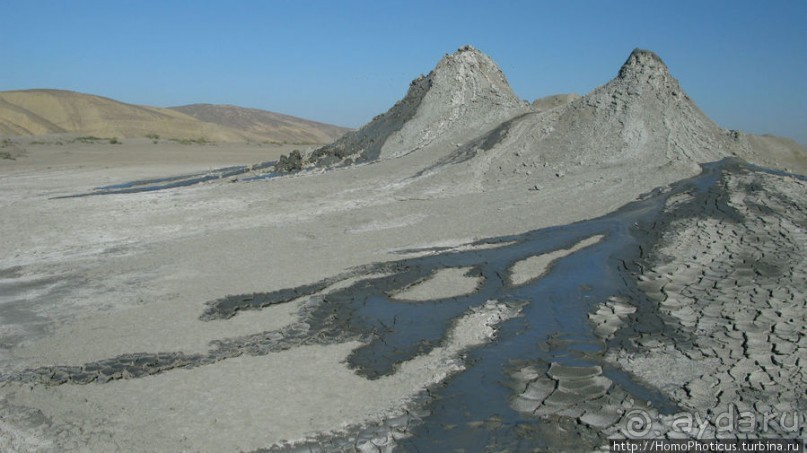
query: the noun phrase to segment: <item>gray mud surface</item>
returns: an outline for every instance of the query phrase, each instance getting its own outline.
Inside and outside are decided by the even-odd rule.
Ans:
[[[309,446],[336,449],[354,448],[359,440],[411,451],[439,451],[451,448],[506,450],[596,448],[620,433],[630,409],[640,407],[661,418],[686,410],[717,410],[734,401],[785,401],[791,409],[806,410],[805,382],[801,368],[805,359],[804,261],[800,254],[807,218],[802,181],[788,177],[803,190],[791,199],[764,183],[774,176],[731,159],[704,166],[703,174],[649,194],[611,214],[593,220],[479,241],[460,251],[443,248],[416,251],[427,255],[361,267],[315,283],[271,292],[234,295],[208,302],[202,321],[225,322],[242,312],[302,300],[299,321],[282,329],[216,341],[205,355],[166,351],[119,356],[78,366],[43,367],[1,377],[3,381],[20,381],[40,385],[96,384],[202,366],[242,355],[262,355],[307,344],[329,344],[357,339],[364,343],[346,359],[355,372],[371,380],[396,373],[397,365],[429,352],[447,341],[447,332],[462,315],[495,299],[521,314],[500,324],[493,341],[464,355],[466,370],[423,392],[410,406],[408,417],[349,429],[346,434],[319,438]],[[715,259],[715,267],[682,265],[683,278],[663,270],[678,261],[663,252],[691,222],[712,222],[719,226],[707,230],[707,247],[720,247],[726,235],[737,239]],[[438,270],[467,268],[466,276],[478,279],[478,286],[472,294],[416,302],[398,300],[392,296],[425,281]],[[509,278],[515,264],[528,258],[571,247],[598,234],[605,239],[552,262],[547,273],[515,286]],[[661,382],[654,374],[668,362],[652,362],[657,357],[684,358],[686,382]],[[701,361],[716,366],[711,375],[698,370]],[[752,310],[741,302],[745,291],[751,294]],[[722,396],[713,399],[704,395],[716,386]],[[778,219],[784,231],[770,228],[771,219]],[[737,208],[743,193],[745,209]],[[691,297],[689,304],[676,302]]]
[[[368,125],[357,131],[349,132],[333,143],[323,146],[312,153],[308,160],[318,166],[330,166],[350,159],[347,163],[375,161],[379,158],[382,148],[392,134],[400,130],[406,122],[412,119],[431,86],[431,78],[422,76],[412,81],[406,96],[398,102],[387,112],[374,118]]]

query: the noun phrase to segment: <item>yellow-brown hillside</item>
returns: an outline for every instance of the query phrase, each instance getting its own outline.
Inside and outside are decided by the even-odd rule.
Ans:
[[[155,134],[167,139],[200,139],[222,142],[261,142],[265,141],[298,143],[302,142],[325,143],[333,140],[332,135],[342,133],[348,129],[287,117],[299,120],[290,126],[286,124],[268,125],[247,130],[194,117],[179,110],[129,104],[98,96],[62,90],[23,90],[0,92],[0,135],[35,135],[61,133],[73,133],[102,137],[137,138]],[[229,106],[227,110],[238,109]]]

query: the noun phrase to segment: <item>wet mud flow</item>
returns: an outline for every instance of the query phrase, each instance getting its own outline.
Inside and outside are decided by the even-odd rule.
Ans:
[[[204,172],[159,178],[138,180],[122,183],[96,187],[93,192],[56,197],[54,198],[72,198],[99,195],[126,194],[149,192],[195,185],[209,181],[230,178],[256,171],[267,169],[275,165],[277,161],[267,161],[256,165],[248,166],[234,166],[221,168]],[[276,172],[245,178],[245,181],[271,178],[277,176]]]
[[[429,352],[444,343],[453,324],[471,310],[494,300],[520,310],[519,315],[498,324],[494,340],[465,354],[465,370],[428,389],[413,403],[424,416],[407,428],[413,435],[399,442],[399,448],[408,451],[437,451],[460,448],[477,449],[482,445],[513,449],[544,444],[540,418],[513,409],[513,374],[524,367],[568,373],[597,369],[619,389],[637,400],[648,401],[662,413],[675,413],[677,406],[658,391],[642,385],[625,372],[606,363],[603,357],[608,348],[635,348],[630,339],[644,333],[664,331],[672,337],[682,334],[670,331],[656,305],[636,285],[647,252],[674,220],[661,215],[668,197],[684,193],[693,195],[688,208],[675,210],[680,216],[722,216],[739,222],[743,219],[728,206],[720,181],[722,172],[751,171],[732,159],[706,165],[699,176],[674,184],[669,191],[658,190],[608,215],[587,221],[480,241],[461,251],[440,249],[403,251],[402,255],[419,252],[428,254],[355,268],[347,273],[307,285],[270,292],[230,296],[207,303],[200,319],[206,322],[225,322],[243,310],[254,310],[291,301],[302,301],[299,321],[282,329],[215,341],[207,354],[188,355],[178,352],[132,354],[78,366],[57,366],[30,370],[1,379],[51,385],[105,382],[167,372],[176,367],[196,367],[241,355],[261,355],[306,344],[326,344],[356,339],[365,342],[348,357],[348,365],[367,380],[395,374],[397,365]],[[428,279],[438,271],[453,268],[471,269],[465,274],[479,282],[472,294],[424,301],[402,300],[395,295]],[[597,306],[615,298],[626,301],[636,309],[613,337],[606,341],[596,335],[590,316]],[[528,258],[572,247],[593,236],[603,236],[600,241],[555,260],[544,275],[518,284],[511,279],[514,265]],[[682,344],[692,340],[681,336]]]

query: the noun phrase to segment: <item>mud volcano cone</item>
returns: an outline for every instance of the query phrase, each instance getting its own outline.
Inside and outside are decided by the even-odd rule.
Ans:
[[[663,168],[665,177],[673,179],[697,174],[701,170],[699,164],[718,160],[737,151],[737,143],[729,134],[704,115],[686,93],[658,55],[650,51],[638,49],[633,51],[612,80],[583,97],[565,96],[541,100],[524,113],[515,115],[488,132],[479,135],[430,168],[431,174],[441,171],[464,171],[468,174],[460,180],[480,179],[479,187],[493,189],[511,185],[527,185],[534,188],[568,175],[587,173],[596,180],[620,172],[617,168],[654,171]]]
[[[694,166],[698,163],[719,159],[723,153],[718,150],[727,145],[728,138],[726,132],[705,116],[685,92],[660,57],[651,51],[636,49],[630,55],[613,80],[584,97],[572,102],[558,122],[555,135],[567,141],[567,153],[586,163],[611,164],[629,161],[652,166],[659,166],[674,162]]]
[[[487,129],[492,128],[526,108],[526,104],[516,97],[498,65],[485,54],[470,46],[464,46],[452,54],[446,55],[428,75],[419,77],[411,83],[406,96],[385,113],[374,118],[371,122],[354,132],[347,134],[335,142],[317,150],[311,156],[310,161],[318,165],[330,165],[397,157],[422,149],[444,146],[455,146]]]

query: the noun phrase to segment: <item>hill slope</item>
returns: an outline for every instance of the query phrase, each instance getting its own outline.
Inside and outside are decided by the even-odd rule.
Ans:
[[[293,143],[329,143],[345,134],[349,129],[258,109],[246,108],[229,105],[193,104],[184,106],[172,107],[168,109],[185,114],[202,121],[261,136],[272,137],[273,141]]]
[[[247,128],[236,124],[219,124],[195,117],[178,110],[128,104],[104,97],[61,90],[23,90],[0,92],[0,135],[35,135],[59,133],[73,133],[106,137],[141,137],[152,134],[167,138],[202,138],[212,141],[234,142],[259,141],[328,143],[344,129],[322,124],[280,115],[288,119],[282,124],[272,116],[277,114],[250,109],[244,109],[252,119]],[[238,112],[238,107],[225,107],[227,111]],[[261,119],[271,119],[275,122],[261,123]],[[216,110],[216,106],[210,106],[208,110]],[[200,109],[190,109],[192,114]]]
[[[653,167],[680,165],[697,171],[699,163],[717,160],[728,154],[732,141],[729,134],[705,116],[684,91],[660,58],[652,52],[638,49],[632,52],[614,79],[590,93],[555,109],[541,110],[524,118],[522,124],[514,125],[506,145],[527,150],[515,159],[505,160],[505,171],[513,167],[546,163],[563,166],[604,166],[628,163]]]
[[[798,161],[807,162],[807,150],[791,141],[743,134],[721,128],[704,114],[687,94],[657,54],[637,48],[630,55],[614,79],[586,95],[552,109],[538,109],[536,113],[525,116],[509,127],[510,132],[499,147],[501,156],[495,163],[502,168],[495,177],[527,167],[550,167],[561,174],[579,167],[599,168],[620,165],[648,168],[668,168],[682,176],[699,172],[701,163],[710,162],[729,156],[738,156],[753,162],[769,166],[799,168]]]

